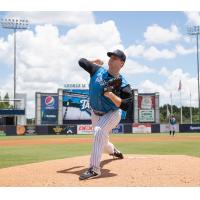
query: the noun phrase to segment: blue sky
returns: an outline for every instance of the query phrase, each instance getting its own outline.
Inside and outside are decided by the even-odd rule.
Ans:
[[[0,12],[0,18],[7,17],[11,17],[28,18],[31,24],[28,31],[20,31],[17,35],[17,65],[18,79],[17,90],[22,93],[24,88],[31,92],[29,100],[30,105],[34,105],[33,97],[36,90],[52,92],[55,92],[56,88],[61,87],[68,81],[75,81],[80,82],[89,79],[84,72],[78,71],[77,62],[79,56],[91,58],[97,57],[101,59],[106,63],[106,51],[116,48],[122,48],[127,54],[128,60],[122,72],[132,86],[142,92],[160,92],[161,98],[161,104],[169,102],[169,95],[172,91],[174,98],[174,103],[179,105],[179,95],[177,91],[179,81],[182,80],[183,103],[188,106],[188,93],[192,91],[194,105],[196,105],[197,99],[197,84],[196,80],[197,76],[195,43],[195,39],[187,35],[187,24],[196,25],[200,24],[200,14],[197,12],[190,13],[186,12],[156,12],[152,11],[144,12],[130,12],[126,11],[122,12],[99,12],[30,12]],[[12,58],[13,54],[12,43],[13,36],[11,30],[6,30],[1,28],[0,35],[0,90],[2,94],[7,90],[12,91],[13,62]],[[62,78],[56,81],[52,74],[55,70],[55,67],[60,67],[66,75],[59,74]],[[62,52],[66,52],[68,60],[62,56]],[[77,77],[72,80],[65,77],[71,77],[76,74]],[[41,76],[33,75],[38,72]],[[54,45],[52,49],[48,46]],[[29,74],[30,79],[26,79]],[[46,72],[43,70],[46,66]]]
[[[187,20],[186,16],[184,12],[163,12],[159,11],[157,12],[153,11],[139,12],[130,12],[95,12],[95,19],[97,23],[101,23],[108,20],[114,20],[120,32],[121,39],[125,47],[129,46],[137,41],[139,42],[143,42],[144,38],[143,34],[148,26],[153,24],[157,24],[163,27],[167,28],[174,24],[178,26],[180,30],[183,35],[187,35]],[[189,55],[180,57],[179,56],[175,59],[169,60],[165,60],[161,59],[150,62],[152,64],[158,67],[158,70],[161,65],[165,65],[171,69],[179,65],[186,71],[187,71],[193,75],[197,74],[196,73],[196,59],[195,55]],[[173,44],[162,44],[157,46],[162,48],[165,47],[173,49]],[[144,59],[140,59],[144,64],[148,64],[149,62]],[[192,46],[189,44],[184,44],[186,46]],[[191,66],[194,66],[194,71]]]
[[[182,12],[165,12],[157,11],[159,12],[152,11],[148,11],[140,12],[142,11],[132,12],[128,11],[120,12],[109,12],[103,11],[105,12],[94,12],[96,22],[99,23],[109,20],[114,20],[120,32],[122,41],[125,46],[126,47],[127,47],[132,43],[136,41],[136,40],[141,41],[143,40],[143,33],[146,29],[146,27],[154,23],[162,25],[164,27],[168,27],[173,23],[180,27],[184,31],[186,23],[186,17],[184,13]]]

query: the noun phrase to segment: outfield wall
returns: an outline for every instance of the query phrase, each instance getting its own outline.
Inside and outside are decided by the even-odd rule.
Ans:
[[[7,136],[24,135],[58,135],[79,134],[92,134],[93,130],[92,126],[89,122],[88,124],[78,124],[56,125],[32,125],[20,126],[22,125],[14,126],[0,126],[0,130],[5,132]],[[136,134],[145,133],[149,134],[156,133],[165,133],[169,132],[169,125],[167,124],[156,124],[126,123],[120,123],[117,127],[112,130],[113,135],[114,134],[121,134],[125,133],[130,134]],[[177,124],[176,127],[176,132],[185,133],[200,133],[200,125],[198,124]]]

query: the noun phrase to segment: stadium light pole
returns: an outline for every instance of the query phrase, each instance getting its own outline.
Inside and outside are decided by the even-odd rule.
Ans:
[[[200,122],[200,92],[199,77],[199,52],[198,54],[199,48],[198,43],[200,31],[200,26],[190,26],[192,27],[188,27],[188,33],[189,35],[193,35],[196,36],[196,40],[197,54],[197,71],[198,75],[197,73],[198,79],[198,98],[199,110],[198,108],[199,114],[199,124]]]
[[[23,19],[9,18],[3,18],[2,20],[1,18],[0,24],[2,28],[8,29],[12,29],[14,33],[14,101],[16,98],[16,31],[19,30],[24,30],[28,28],[29,23],[27,19]],[[14,102],[14,109],[15,107],[15,100]]]

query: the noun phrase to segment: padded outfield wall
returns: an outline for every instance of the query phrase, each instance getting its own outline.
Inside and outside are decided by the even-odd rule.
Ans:
[[[24,126],[20,125],[16,126],[0,126],[0,130],[4,131],[5,132],[7,136],[24,135],[58,135],[79,134],[92,134],[93,131],[91,123],[89,124],[77,124],[55,125],[30,125]],[[142,134],[140,133],[151,134],[162,133],[164,134],[169,132],[168,125],[169,124],[150,124],[120,123],[117,127],[112,130],[113,135],[114,134]],[[176,132],[183,133],[200,133],[200,125],[198,124],[179,124],[178,123]],[[164,129],[162,128],[165,127]]]

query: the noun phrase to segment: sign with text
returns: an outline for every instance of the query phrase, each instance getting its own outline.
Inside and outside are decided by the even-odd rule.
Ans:
[[[57,124],[58,122],[58,95],[42,95],[41,98],[41,124]]]
[[[154,122],[154,110],[139,110],[139,121],[142,122]]]
[[[93,129],[92,125],[88,124],[89,125],[77,125],[77,134],[92,134],[93,133]]]
[[[145,94],[140,94],[138,97],[138,106],[139,118],[139,122],[155,122],[155,95]]]

